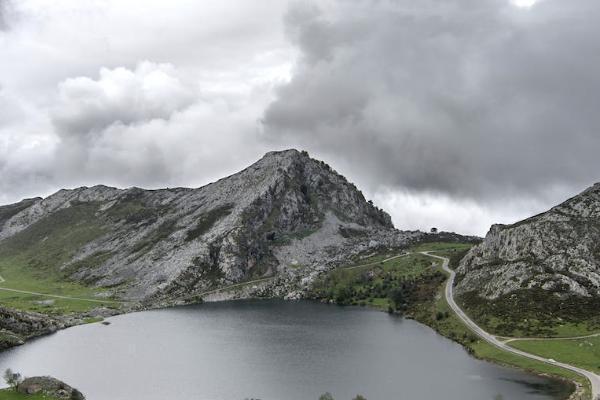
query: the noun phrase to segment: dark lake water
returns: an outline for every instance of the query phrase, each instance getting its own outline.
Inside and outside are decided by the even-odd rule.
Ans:
[[[487,400],[502,399],[507,400],[560,399],[564,397],[563,386],[554,382],[473,359],[459,346],[416,322],[361,308],[346,308],[309,302],[257,301],[238,301],[144,312],[110,318],[111,325],[94,324],[70,328],[0,354],[0,371],[8,367],[27,375],[53,375],[82,390],[89,400],[240,400],[258,397],[263,400],[317,400],[320,394],[329,390],[337,400],[351,400],[358,392],[370,400]]]

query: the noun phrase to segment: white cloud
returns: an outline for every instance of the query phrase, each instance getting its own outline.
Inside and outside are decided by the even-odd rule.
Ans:
[[[548,204],[530,199],[516,199],[499,204],[491,205],[468,199],[457,199],[446,195],[400,190],[386,190],[375,193],[373,197],[375,202],[389,212],[395,225],[404,229],[429,231],[433,227],[446,231],[452,231],[464,234],[483,236],[492,224],[499,223],[510,224],[546,210]]]
[[[191,105],[198,95],[198,91],[190,85],[184,83],[176,73],[175,68],[169,64],[159,64],[145,61],[138,64],[134,70],[121,67],[113,69],[101,68],[98,81],[85,77],[70,78],[59,84],[59,100],[53,114],[53,119],[60,135],[82,136],[108,128],[112,124],[129,125],[155,119],[168,119],[173,113]]]
[[[25,196],[46,195],[60,188],[101,183],[122,186],[197,186],[239,170],[268,150],[301,146],[336,167],[393,215],[398,228],[431,227],[483,234],[492,221],[507,222],[546,208],[597,179],[597,73],[600,51],[595,14],[599,6],[596,0],[540,1],[530,10],[521,10],[508,0],[318,1],[319,8],[296,2],[288,13],[288,1],[275,0],[202,2],[182,0],[175,5],[159,0],[137,1],[105,0],[1,1],[0,31],[0,202],[16,201]]]
[[[183,0],[174,7],[161,1],[127,2],[116,0],[86,2],[62,0],[47,4],[32,0],[15,1],[10,14],[3,14],[5,24],[9,29],[0,32],[0,170],[0,202],[16,201],[25,196],[46,195],[60,188],[101,183],[123,186],[197,186],[231,173],[260,156],[269,147],[256,141],[257,121],[267,103],[272,99],[272,87],[289,77],[295,51],[284,39],[281,17],[287,5],[282,1],[239,2],[234,0],[206,3]]]

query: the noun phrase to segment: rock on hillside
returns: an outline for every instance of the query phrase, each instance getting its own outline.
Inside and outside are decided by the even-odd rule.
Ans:
[[[51,333],[59,329],[65,327],[63,323],[51,317],[37,313],[27,312],[18,312],[4,307],[0,307],[0,350],[11,347],[15,345],[21,344],[28,338]]]
[[[121,298],[153,301],[192,299],[208,290],[238,282],[276,275],[290,268],[299,268],[307,273],[316,268],[343,262],[355,253],[379,246],[398,246],[421,234],[395,231],[388,214],[368,202],[357,188],[323,162],[310,158],[306,152],[288,150],[268,153],[260,160],[243,171],[198,189],[179,188],[158,190],[120,189],[103,186],[60,191],[44,199],[33,199],[0,208],[0,260],[18,260],[19,268],[59,279],[68,279],[99,287],[110,288]]]
[[[32,377],[24,379],[17,387],[17,391],[25,395],[40,395],[54,399],[77,400],[85,400],[85,396],[78,390],[55,378],[47,376],[41,377]]]
[[[517,291],[530,290],[544,291],[562,298],[573,295],[588,298],[600,296],[600,184],[596,184],[577,196],[570,199],[546,212],[512,225],[493,225],[482,244],[474,247],[461,262],[457,272],[459,282],[456,289],[458,294],[473,292],[486,299],[495,299]]]

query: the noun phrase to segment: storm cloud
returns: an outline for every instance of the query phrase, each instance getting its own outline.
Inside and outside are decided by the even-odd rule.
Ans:
[[[600,28],[597,23],[600,5],[596,0],[540,0],[523,3],[516,0],[330,0],[291,2],[278,0],[199,2],[183,0],[167,8],[162,0],[85,2],[66,0],[47,6],[34,0],[0,1],[0,204],[26,197],[49,194],[61,188],[99,184],[148,187],[199,186],[239,170],[268,151],[292,147],[302,148],[333,165],[391,214],[397,227],[407,229],[436,227],[483,235],[492,222],[508,223],[546,209],[600,179],[599,95],[600,91]]]
[[[8,26],[8,17],[7,12],[8,14],[8,9],[9,3],[8,5],[8,0],[0,0],[0,31],[6,30]]]
[[[600,131],[599,95],[600,29],[597,20],[600,5],[594,0],[556,1],[542,0],[529,9],[516,7],[508,1],[488,0],[427,0],[417,1],[366,1],[329,3],[325,8],[298,2],[285,17],[288,36],[302,54],[291,81],[277,90],[277,99],[265,110],[264,121],[267,139],[294,143],[350,160],[364,180],[377,187],[393,187],[485,201],[516,196],[539,196],[558,186],[569,186],[569,190],[577,190],[600,179]]]

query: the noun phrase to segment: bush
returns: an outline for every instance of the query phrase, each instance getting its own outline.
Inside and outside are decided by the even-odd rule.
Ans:
[[[4,378],[6,382],[11,388],[16,389],[19,384],[21,383],[22,379],[21,374],[14,372],[9,368],[5,370],[4,374]]]
[[[71,400],[85,400],[85,398],[83,394],[78,390],[77,389],[73,389],[71,395]]]

